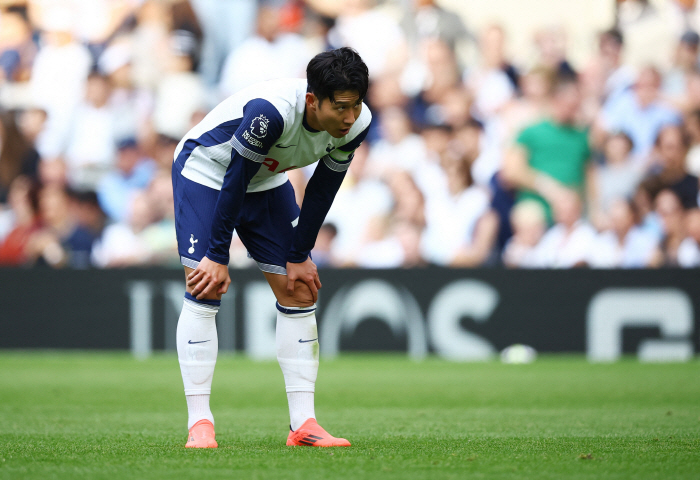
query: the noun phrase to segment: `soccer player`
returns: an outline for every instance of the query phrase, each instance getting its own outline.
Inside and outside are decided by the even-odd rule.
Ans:
[[[276,351],[285,381],[290,413],[290,431],[286,445],[329,446],[351,446],[347,440],[331,436],[315,421],[314,396],[319,350],[315,311],[320,282],[316,267],[309,255],[323,221],[340,186],[356,149],[365,138],[371,121],[371,112],[362,104],[368,88],[368,69],[358,54],[348,47],[317,54],[307,66],[307,79],[286,79],[269,81],[241,90],[218,105],[181,140],[175,152],[172,168],[178,248],[187,279],[185,298],[177,329],[177,348],[188,408],[188,440],[185,446],[195,448],[216,448],[214,420],[208,404],[218,348],[215,315],[231,282],[228,267],[230,245],[234,229],[267,280],[277,300]],[[296,204],[294,192],[285,172],[319,161],[307,185],[302,209]]]

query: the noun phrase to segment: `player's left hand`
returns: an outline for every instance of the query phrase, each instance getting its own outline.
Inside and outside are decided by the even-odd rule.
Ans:
[[[318,290],[322,287],[316,266],[313,262],[309,256],[303,263],[295,263],[287,262],[287,276],[288,280],[287,285],[287,293],[293,297],[295,281],[299,280],[305,283],[309,288],[312,294],[314,303],[316,303],[318,296]]]

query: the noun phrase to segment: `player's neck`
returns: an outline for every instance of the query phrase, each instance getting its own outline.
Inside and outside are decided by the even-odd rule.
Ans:
[[[306,107],[304,112],[303,121],[303,125],[306,130],[310,132],[315,133],[322,131],[322,128],[315,115],[313,111],[310,111],[308,107]]]

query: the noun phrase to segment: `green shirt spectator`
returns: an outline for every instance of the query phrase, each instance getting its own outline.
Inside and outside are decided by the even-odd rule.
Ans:
[[[546,120],[524,129],[517,138],[516,143],[527,151],[529,167],[554,179],[566,186],[582,194],[585,182],[587,166],[590,154],[587,131],[572,125],[555,123],[551,120]],[[547,219],[551,223],[552,217],[550,205],[542,196],[530,189],[520,189],[517,196],[517,201],[528,199],[534,199],[542,203],[545,208]]]

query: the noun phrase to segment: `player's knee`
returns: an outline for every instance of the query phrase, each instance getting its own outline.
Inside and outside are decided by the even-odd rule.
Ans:
[[[287,294],[285,299],[279,303],[282,305],[289,307],[307,307],[311,306],[316,302],[314,302],[312,293],[309,287],[303,282],[297,281],[295,282],[294,293],[291,295]]]

